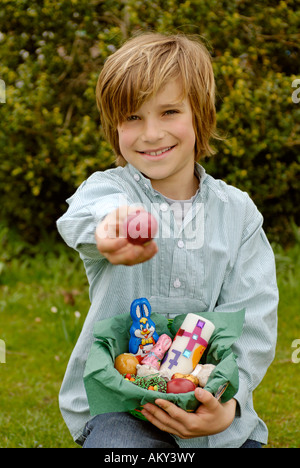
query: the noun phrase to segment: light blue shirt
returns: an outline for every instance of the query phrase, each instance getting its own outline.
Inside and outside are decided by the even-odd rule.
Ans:
[[[175,438],[181,448],[212,447],[240,447],[249,437],[266,445],[268,434],[267,427],[253,409],[252,392],[261,381],[274,357],[276,344],[278,293],[276,279],[274,255],[262,228],[263,218],[247,194],[208,175],[200,165],[195,165],[200,181],[200,188],[185,215],[182,225],[175,221],[172,206],[163,196],[152,188],[150,181],[129,164],[125,167],[95,173],[79,187],[75,194],[68,200],[69,209],[57,222],[59,232],[67,244],[79,252],[84,264],[90,287],[91,306],[79,338],[70,359],[59,395],[61,412],[74,440],[80,439],[85,424],[91,418],[83,381],[85,364],[93,339],[94,322],[123,313],[129,313],[131,303],[135,298],[147,297],[154,312],[171,317],[177,314],[210,311],[229,313],[246,308],[245,322],[242,335],[235,344],[233,350],[238,355],[239,377],[239,390],[235,397],[238,403],[236,417],[228,429],[213,436],[188,439]],[[152,212],[159,222],[159,232],[156,238],[159,251],[150,261],[133,266],[111,265],[97,250],[95,242],[95,230],[98,223],[111,211],[124,204],[142,204],[147,211]]]

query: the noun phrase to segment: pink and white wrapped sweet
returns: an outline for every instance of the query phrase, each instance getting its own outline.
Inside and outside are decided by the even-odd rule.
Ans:
[[[150,366],[158,370],[160,367],[161,361],[164,356],[166,352],[170,347],[172,343],[172,339],[166,334],[162,334],[156,343],[145,357],[142,359],[141,364]]]

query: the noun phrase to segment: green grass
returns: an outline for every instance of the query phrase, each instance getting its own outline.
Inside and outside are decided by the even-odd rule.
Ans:
[[[269,447],[276,448],[300,448],[300,401],[299,397],[300,381],[300,363],[293,362],[292,356],[296,349],[292,347],[293,340],[300,339],[300,319],[299,315],[300,301],[300,239],[298,238],[296,245],[286,253],[281,248],[276,247],[277,272],[280,297],[278,316],[278,339],[275,358],[260,386],[256,390],[254,396],[255,408],[259,415],[266,423],[269,429]],[[300,353],[297,355],[299,361]]]
[[[1,262],[0,287],[0,339],[4,340],[6,345],[6,364],[0,364],[0,448],[24,447],[28,448],[41,447],[47,448],[62,447],[68,448],[77,446],[73,441],[60,414],[58,406],[58,394],[68,360],[82,326],[89,305],[87,283],[81,262],[75,254],[72,259],[68,250],[64,248],[58,249],[55,253],[50,251],[45,255],[47,248],[41,246],[44,254],[7,259]]]
[[[77,448],[66,427],[58,409],[58,394],[68,360],[81,328],[89,305],[87,280],[80,259],[69,249],[63,246],[53,247],[54,243],[50,241],[31,248],[10,236],[10,231],[0,228],[0,338],[6,342],[6,364],[0,364],[0,448],[36,447],[51,448]],[[299,307],[300,301],[300,239],[288,253],[276,246],[279,285],[280,289],[279,330],[276,358],[254,396],[256,411],[269,427],[269,447],[300,447],[300,401],[298,395],[300,384],[300,364],[292,363],[292,342],[300,337]]]

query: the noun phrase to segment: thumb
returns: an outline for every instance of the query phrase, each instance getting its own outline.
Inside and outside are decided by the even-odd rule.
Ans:
[[[207,409],[212,410],[216,409],[219,404],[218,400],[208,391],[203,389],[199,387],[195,389],[195,396],[199,402],[201,402]]]

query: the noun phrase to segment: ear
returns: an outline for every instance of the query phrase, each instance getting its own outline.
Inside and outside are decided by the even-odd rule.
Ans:
[[[142,315],[140,305],[137,305],[136,308],[135,313],[136,311],[136,316],[139,320],[140,319]]]
[[[149,310],[147,305],[145,304],[143,304],[143,315],[147,318],[149,318],[150,314],[150,310]]]
[[[131,317],[133,321],[139,321],[142,315],[141,307],[140,306],[140,302],[138,298],[131,303],[130,312]]]

